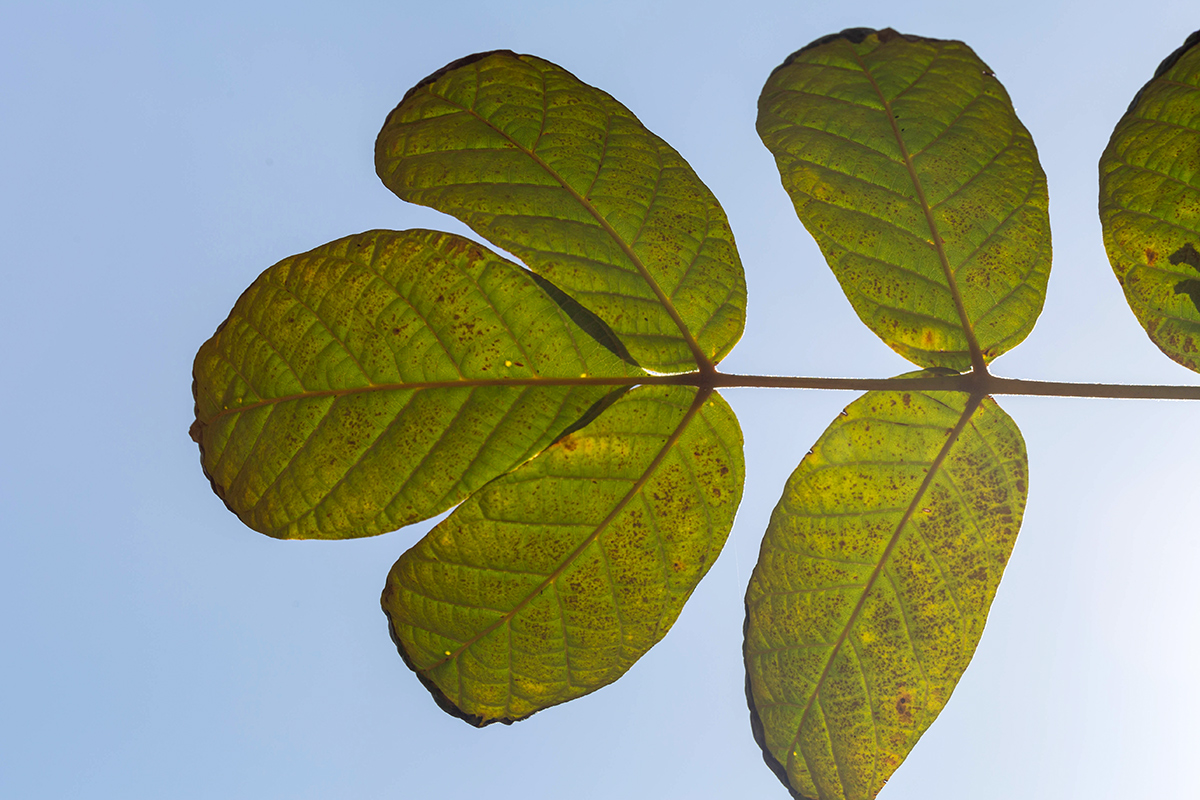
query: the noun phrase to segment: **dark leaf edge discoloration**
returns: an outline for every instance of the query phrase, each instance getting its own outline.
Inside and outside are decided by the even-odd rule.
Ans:
[[[455,60],[438,69],[418,82],[407,91],[397,105],[386,117],[380,133],[387,128],[393,115],[415,94],[424,88],[431,85],[447,74],[456,70],[478,62],[495,55],[503,56],[526,62],[531,59],[548,63],[544,58],[530,54],[523,54],[507,49],[497,49],[471,54]],[[556,64],[554,66],[573,79],[586,86],[591,86],[580,79],[573,73]],[[612,96],[595,87],[590,87],[610,97]],[[378,149],[378,134],[376,140],[376,152]]]
[[[1192,48],[1200,44],[1200,28],[1189,35],[1181,46],[1166,57],[1159,65],[1151,79],[1138,90],[1126,110],[1117,124],[1118,128],[1124,119],[1132,114],[1139,103],[1143,95],[1155,81],[1168,71]]]
[[[206,450],[203,440],[203,432],[205,424],[200,421],[197,395],[198,389],[198,382],[193,370],[192,390],[193,400],[193,411],[195,418],[189,427],[188,434],[198,447],[202,472],[208,481],[213,492],[221,501],[228,511],[239,517],[236,510],[230,503],[224,491],[207,468],[207,457]],[[227,319],[217,329],[217,334],[225,326]]]
[[[803,54],[813,49],[840,39],[844,39],[854,44],[859,44],[872,34],[877,35],[881,43],[886,43],[897,39],[901,39],[911,42],[933,42],[952,41],[901,33],[891,28],[877,29],[862,27],[846,28],[839,32],[822,36],[789,55],[783,62],[772,71],[771,75],[787,67]]]
[[[449,715],[462,720],[476,728],[481,728],[497,723],[508,725],[527,719],[537,712],[521,717],[502,717],[489,719],[465,712],[460,708],[428,677],[418,669],[407,653],[394,627],[391,616],[384,607],[384,613],[388,620],[389,634],[403,662],[416,676],[420,682],[430,693],[436,704]],[[381,598],[381,605],[389,587],[385,584],[384,594]]]
[[[498,54],[510,56],[516,58],[521,58],[521,54],[505,49],[489,50],[468,55],[455,60],[435,71],[421,80],[408,90],[397,107],[402,106],[410,97],[421,89],[435,82],[446,74],[460,68],[477,62],[489,56]]]
[[[787,776],[786,768],[770,751],[766,744],[765,727],[758,712],[754,699],[749,669],[747,667],[745,683],[745,694],[750,716],[751,731],[755,742],[761,749],[764,763],[776,776],[788,791],[794,800],[814,800],[798,793],[792,786]],[[747,603],[743,625],[743,662],[746,658],[746,647],[749,618],[749,607]]]

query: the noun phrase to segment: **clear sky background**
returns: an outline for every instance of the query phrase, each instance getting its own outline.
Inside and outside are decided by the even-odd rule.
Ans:
[[[1056,253],[1044,315],[1027,341],[994,365],[1002,376],[1083,381],[1200,383],[1157,351],[1137,325],[1106,262],[1096,211],[1097,160],[1117,119],[1158,63],[1200,25],[1196,0],[947,2],[541,2],[37,3],[9,0],[0,9],[0,542],[0,796],[8,798],[617,798],[787,798],[750,737],[740,654],[743,592],[770,512],[797,461],[854,395],[835,392],[727,390],[746,434],[746,494],[727,547],[667,638],[614,686],[516,725],[476,730],[440,711],[397,656],[377,601],[389,566],[430,524],[356,542],[278,542],[244,528],[210,491],[192,441],[191,359],[256,274],[282,258],[364,229],[426,227],[466,233],[453,219],[399,202],[374,176],[372,144],[384,118],[411,85],[454,58],[498,47],[541,55],[615,96],[686,157],[723,203],[736,234],[750,289],[747,332],[722,368],[743,373],[883,377],[911,370],[859,322],[793,211],[754,127],[757,94],[771,69],[813,38],[858,25],[966,41],[997,72],[1038,145],[1049,183]],[[1200,589],[1196,505],[1200,458],[1200,404],[999,397],[1027,440],[1032,481],[1026,519],[979,650],[948,707],[882,792],[886,800],[1192,797],[1200,742]]]

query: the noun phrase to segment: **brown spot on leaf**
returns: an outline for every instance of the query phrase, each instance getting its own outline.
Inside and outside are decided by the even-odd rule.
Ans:
[[[1146,262],[1148,266],[1153,266],[1158,256],[1157,252],[1151,248],[1146,248],[1144,252],[1145,252]]]
[[[912,694],[906,691],[901,693],[896,702],[896,710],[898,718],[901,724],[907,725],[911,725],[913,721],[912,708]]]

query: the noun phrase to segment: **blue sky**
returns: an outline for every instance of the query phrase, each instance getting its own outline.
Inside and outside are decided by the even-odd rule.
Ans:
[[[475,730],[439,711],[395,653],[377,599],[389,566],[430,524],[356,542],[276,542],[244,528],[210,491],[191,439],[191,359],[246,285],[272,262],[341,236],[373,228],[429,227],[467,233],[455,220],[399,202],[374,176],[372,143],[385,116],[412,84],[456,57],[500,47],[544,56],[614,95],[684,155],[723,203],[736,234],[750,289],[747,334],[722,367],[730,372],[878,377],[911,369],[860,324],[794,213],[754,128],[756,96],[772,67],[814,37],[860,25],[965,41],[997,72],[1037,142],[1049,182],[1056,252],[1046,308],[1032,336],[994,366],[1002,376],[1081,381],[1200,383],[1151,346],[1127,308],[1104,255],[1096,212],[1096,162],[1117,118],[1160,60],[1200,25],[1193,0],[1128,3],[792,2],[471,3],[11,3],[0,17],[0,206],[5,350],[0,407],[0,553],[0,796],[16,798],[307,798],[356,797],[787,798],[749,736],[740,655],[743,593],[768,516],[788,474],[852,394],[734,389],[725,393],[743,423],[748,469],[745,498],[727,547],[668,637],[615,686],[512,727]],[[1199,748],[1200,587],[1194,501],[1200,454],[1199,407],[1182,403],[1000,398],[1029,443],[1031,486],[1027,518],[978,653],[946,710],[880,795],[892,799],[1184,796],[1194,790],[1194,755]]]

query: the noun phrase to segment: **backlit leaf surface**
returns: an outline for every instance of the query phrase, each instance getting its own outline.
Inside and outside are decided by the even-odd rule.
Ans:
[[[216,334],[200,348],[193,370],[197,420],[191,432],[201,446],[202,464],[218,495],[251,528],[279,538],[344,538],[378,534],[445,511],[481,485],[534,456],[614,389],[610,386],[569,385],[576,378],[642,374],[612,352],[618,345],[603,346],[576,321],[604,340],[603,326],[547,289],[529,272],[456,235],[417,230],[401,232],[373,231],[341,239],[270,267],[246,290]]]
[[[1139,92],[1117,125],[1100,160],[1100,214],[1108,257],[1133,312],[1152,339],[1172,360],[1200,372],[1200,30],[1160,65],[1153,78]]]
[[[617,679],[668,631],[687,598],[715,560],[730,530],[741,495],[744,474],[741,433],[731,409],[718,394],[689,387],[647,386],[632,390],[590,424],[558,440],[541,455],[475,493],[394,564],[381,600],[400,653],[446,709],[476,725],[519,720],[541,709],[586,694]]]
[[[816,240],[859,317],[892,348],[918,366],[970,369],[974,351],[986,362],[1014,347],[1029,334],[1043,305],[1051,255],[1046,182],[1030,135],[1017,118],[1006,92],[989,68],[964,43],[906,36],[887,30],[854,29],[819,40],[789,57],[769,78],[759,99],[758,133],[775,157],[783,182],[803,223]]]
[[[791,477],[771,520],[748,589],[744,652],[753,726],[766,760],[797,797],[847,800],[872,799],[944,706],[973,654],[1019,528],[1026,497],[1027,460],[1022,437],[1012,420],[989,398],[973,405],[963,393],[871,392],[851,404],[825,432]]]
[[[553,64],[532,56],[499,51],[468,57],[450,65],[414,87],[387,119],[376,143],[376,168],[384,183],[401,198],[454,215],[491,242],[516,255],[610,325],[640,365],[662,372],[688,371],[722,359],[742,334],[745,310],[745,279],[727,220],[716,199],[677,152],[643,126],[631,112],[608,95]]]

